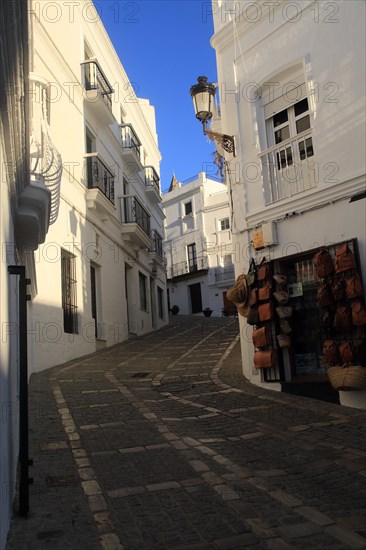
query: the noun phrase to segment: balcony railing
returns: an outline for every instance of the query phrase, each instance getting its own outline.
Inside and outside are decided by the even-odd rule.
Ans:
[[[111,96],[114,91],[100,66],[97,60],[96,59],[92,60],[88,60],[81,63],[84,69],[84,80],[85,90],[98,90],[102,96],[103,100],[110,110],[112,110],[112,100]]]
[[[141,142],[138,137],[131,124],[124,124],[120,125],[121,131],[121,137],[123,150],[124,149],[132,150],[139,161],[141,160],[141,152],[140,150],[141,146]]]
[[[137,223],[139,227],[143,230],[146,235],[150,238],[150,216],[148,213],[135,196],[123,196],[122,199],[122,223]]]
[[[168,267],[168,278],[172,278],[177,277],[182,275],[191,274],[203,270],[208,269],[208,260],[207,256],[200,256],[189,261],[185,261],[174,264]]]
[[[160,179],[153,166],[147,166],[144,168],[145,176],[145,184],[147,187],[151,187],[156,189],[156,190],[160,195]]]
[[[229,265],[231,266],[215,268],[214,275],[215,273],[215,283],[217,283],[229,281],[234,281],[235,279],[235,274],[234,265]]]
[[[285,199],[312,188],[316,187],[316,164],[314,160],[314,155],[311,129],[299,134],[293,138],[288,139],[279,144],[267,149],[260,154],[263,170],[265,197],[265,203],[270,204],[279,200]]]
[[[98,188],[109,200],[113,204],[115,203],[114,188],[114,182],[115,176],[106,165],[99,157],[97,153],[92,153],[85,155],[86,163],[86,174],[88,187],[89,189]]]
[[[151,237],[152,241],[152,245],[149,250],[149,252],[155,253],[159,255],[162,259],[163,257],[163,240],[161,236],[156,230],[152,230],[152,235]]]

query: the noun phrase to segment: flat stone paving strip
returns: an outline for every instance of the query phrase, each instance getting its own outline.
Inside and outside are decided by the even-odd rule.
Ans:
[[[31,487],[31,516],[27,521],[14,517],[7,550],[50,548],[74,548],[194,550],[288,548],[325,549],[366,548],[365,483],[366,442],[363,412],[313,400],[275,393],[249,385],[241,375],[237,322],[227,319],[177,316],[169,327],[32,377],[30,387],[31,404],[42,393],[42,400],[47,401],[47,410],[40,413],[31,434],[35,461],[34,472],[54,483],[59,477],[76,484],[67,496],[67,512],[60,504],[52,509],[51,488],[37,501]],[[37,517],[46,523],[39,527]]]

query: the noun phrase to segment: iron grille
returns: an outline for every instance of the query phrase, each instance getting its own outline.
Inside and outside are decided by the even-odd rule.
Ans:
[[[96,90],[100,91],[103,100],[109,109],[112,110],[112,103],[111,94],[114,92],[99,64],[96,60],[90,60],[83,63],[84,71],[84,81],[86,90]]]
[[[123,220],[124,223],[137,223],[149,238],[150,236],[150,216],[135,196],[128,196],[123,198],[124,204],[123,211],[122,209],[124,219]]]
[[[122,147],[125,149],[129,149],[133,151],[138,159],[140,161],[140,151],[141,143],[135,131],[131,124],[124,124],[120,126],[121,132]]]
[[[77,299],[76,263],[76,257],[72,254],[62,249],[61,254],[62,287],[62,302],[64,325],[64,332],[69,333],[78,334]]]
[[[115,200],[114,187],[114,175],[107,167],[101,159],[96,155],[89,155],[86,159],[87,176],[88,188],[96,188],[100,189],[105,196],[114,204]]]

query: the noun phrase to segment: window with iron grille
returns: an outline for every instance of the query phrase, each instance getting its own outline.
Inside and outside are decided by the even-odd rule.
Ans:
[[[147,311],[147,287],[146,289],[147,281],[147,277],[139,271],[139,281],[140,301],[140,305],[141,309]]]
[[[64,332],[69,333],[78,334],[77,301],[77,292],[76,269],[76,257],[72,254],[62,249],[61,252],[61,266],[62,288],[62,302],[64,325]]]
[[[164,319],[164,306],[163,289],[159,287],[157,287],[158,301],[158,314],[160,319]]]

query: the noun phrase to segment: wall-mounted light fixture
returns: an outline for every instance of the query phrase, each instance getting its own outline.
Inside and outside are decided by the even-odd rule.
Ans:
[[[208,136],[210,140],[217,142],[226,152],[231,153],[235,156],[235,145],[234,136],[219,133],[207,129],[207,122],[212,118],[214,101],[216,90],[214,84],[207,82],[207,76],[198,76],[198,84],[191,86],[190,91],[191,97],[192,97],[196,116],[203,124],[203,133]]]

